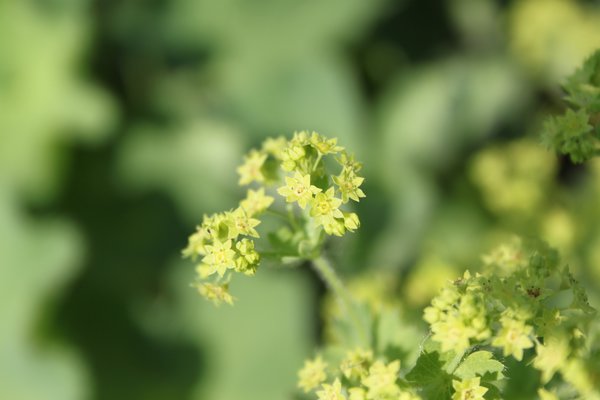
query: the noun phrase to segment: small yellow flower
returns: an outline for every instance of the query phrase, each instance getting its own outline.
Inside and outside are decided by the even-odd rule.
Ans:
[[[191,235],[188,240],[188,246],[184,249],[182,253],[184,257],[190,257],[194,259],[199,255],[206,255],[206,250],[205,245],[210,241],[211,236],[207,230],[201,226],[196,227],[196,232]]]
[[[336,159],[343,169],[343,171],[347,171],[355,174],[362,169],[362,163],[356,161],[354,155],[350,155],[343,151],[340,156]]]
[[[275,138],[268,138],[263,142],[262,149],[265,152],[272,155],[275,159],[281,160],[283,151],[287,147],[288,141],[282,136]]]
[[[226,303],[233,306],[233,297],[229,294],[228,289],[228,284],[220,285],[215,285],[208,283],[203,283],[201,284],[196,284],[195,286],[199,293],[201,295],[208,300],[212,301],[217,306],[223,303]]]
[[[502,327],[492,342],[493,346],[503,347],[503,352],[504,356],[512,355],[516,360],[521,361],[523,356],[523,350],[534,346],[530,336],[532,332],[532,327],[527,325],[522,321],[507,317],[502,317],[501,319]]]
[[[258,238],[259,236],[258,232],[254,228],[260,224],[260,220],[254,218],[250,218],[246,211],[241,207],[239,207],[230,213],[227,213],[227,222],[229,229],[229,238],[234,239],[240,235],[244,235]]]
[[[232,240],[228,240],[224,242],[216,241],[211,245],[206,245],[207,254],[202,261],[210,267],[210,274],[217,272],[222,277],[228,269],[235,268],[235,258],[236,254],[234,250],[232,250]]]
[[[375,362],[370,368],[368,376],[362,379],[362,384],[368,389],[367,398],[370,399],[394,397],[400,395],[400,389],[396,383],[400,366],[400,361],[397,360],[387,365],[380,361]]]
[[[367,197],[364,193],[360,188],[365,179],[356,175],[353,171],[349,170],[345,170],[338,176],[334,176],[333,179],[334,182],[338,187],[342,195],[342,200],[345,204],[351,199],[357,202],[362,198]]]
[[[310,138],[310,145],[318,151],[322,155],[333,153],[338,153],[343,150],[343,147],[337,146],[337,138],[328,139],[321,135],[315,132],[313,132]]]
[[[249,189],[247,193],[247,197],[240,202],[240,207],[244,209],[249,217],[259,214],[265,210],[270,207],[274,200],[274,198],[265,194],[265,188],[261,188],[255,191],[256,190]]]
[[[432,339],[440,343],[443,352],[454,350],[458,352],[465,350],[470,346],[470,339],[471,335],[468,329],[460,318],[453,317],[438,322],[432,325],[431,327],[433,334]]]
[[[239,185],[245,185],[249,184],[254,181],[263,182],[265,178],[262,172],[262,168],[267,158],[267,154],[260,152],[256,150],[251,150],[248,155],[244,156],[244,164],[237,168],[237,172],[240,174]]]
[[[483,396],[488,390],[487,388],[480,386],[480,377],[473,378],[461,381],[453,380],[452,384],[455,391],[452,397],[452,400],[484,400]]]
[[[255,251],[254,246],[254,241],[247,239],[243,239],[236,243],[236,248],[240,254],[236,260],[236,271],[241,272],[247,275],[254,275],[258,266],[260,258],[259,254]]]
[[[319,386],[323,382],[328,378],[325,371],[328,365],[324,362],[320,356],[318,356],[313,360],[309,360],[305,361],[304,367],[300,370],[298,374],[299,378],[298,387],[302,388],[304,392],[308,392]]]
[[[357,214],[355,213],[343,213],[344,221],[344,226],[348,231],[353,232],[360,226],[360,221]]]
[[[318,225],[322,225],[326,233],[331,234],[343,234],[343,221],[341,225],[341,232],[339,232],[339,222],[335,219],[339,219],[343,220],[344,216],[342,212],[339,210],[339,206],[342,204],[342,200],[335,197],[335,191],[333,187],[331,187],[324,193],[317,193],[311,203],[311,208],[310,215],[315,218]]]
[[[295,133],[293,138],[288,142],[287,147],[284,148],[281,153],[282,167],[285,171],[291,171],[298,168],[298,167],[302,162],[305,158],[306,154],[305,146],[309,144],[308,136],[306,132],[298,132],[300,133]]]
[[[353,387],[348,390],[349,396],[349,400],[367,400],[366,393],[366,392],[363,388],[357,387]]]
[[[366,376],[368,372],[368,368],[373,358],[373,353],[369,350],[364,350],[359,348],[353,351],[348,352],[345,359],[341,362],[340,368],[345,377],[349,379],[360,379]]]
[[[333,384],[322,384],[322,390],[317,392],[318,400],[347,400],[347,397],[343,394],[340,379],[336,378]]]
[[[322,191],[320,189],[312,185],[311,185],[309,173],[303,176],[297,171],[293,177],[285,177],[286,185],[277,189],[278,193],[286,198],[286,202],[297,202],[300,207],[304,209],[308,203],[312,200],[314,195]]]

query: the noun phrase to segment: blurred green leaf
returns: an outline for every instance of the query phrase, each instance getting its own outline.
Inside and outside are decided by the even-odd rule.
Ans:
[[[421,341],[425,333],[401,315],[397,307],[388,309],[382,310],[378,317],[377,330],[377,340],[378,352],[386,355],[387,359],[391,360],[400,359],[403,366],[414,364],[418,356]]]
[[[53,13],[39,3],[14,1],[0,2],[0,179],[4,185],[31,196],[32,200],[39,197],[46,198],[56,192],[56,184],[62,175],[56,173],[65,165],[66,147],[73,141],[97,142],[105,137],[114,124],[115,110],[109,97],[104,91],[86,81],[78,70],[89,35],[89,19],[83,4],[60,7]]]
[[[61,221],[34,221],[25,217],[10,196],[0,187],[0,280],[0,306],[0,399],[29,400],[45,399],[60,400],[79,400],[85,398],[88,392],[88,381],[85,367],[75,352],[68,346],[57,342],[46,330],[42,330],[43,322],[52,318],[53,312],[52,305],[76,272],[81,258],[81,239],[72,226]]]
[[[305,275],[296,270],[260,270],[254,277],[236,280],[230,289],[237,300],[236,305],[216,308],[201,298],[186,282],[193,278],[190,265],[178,265],[177,268],[188,268],[189,272],[174,271],[173,282],[180,297],[175,310],[187,336],[206,351],[206,373],[198,383],[195,398],[200,399],[224,400],[250,398],[267,399],[279,399],[290,398],[296,384],[296,372],[302,365],[305,358],[311,355],[315,330],[312,305],[313,290]]]
[[[191,121],[181,127],[161,128],[153,126],[142,126],[134,129],[120,149],[119,160],[119,173],[127,187],[139,189],[160,189],[169,193],[189,220],[197,223],[208,210],[219,210],[234,206],[241,196],[241,189],[237,185],[238,177],[235,171],[237,166],[241,164],[243,151],[242,144],[244,140],[241,132],[227,124],[208,120]]]
[[[381,106],[380,118],[383,138],[384,159],[381,165],[384,176],[394,176],[393,172],[411,165],[425,169],[432,168],[442,168],[455,159],[464,147],[487,136],[499,122],[511,118],[521,110],[530,95],[527,87],[521,80],[517,72],[507,60],[501,58],[479,59],[458,58],[414,70],[391,87]]]

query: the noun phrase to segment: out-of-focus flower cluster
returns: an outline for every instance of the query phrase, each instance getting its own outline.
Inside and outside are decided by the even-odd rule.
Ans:
[[[598,390],[593,388],[594,377],[585,366],[593,360],[585,339],[590,324],[596,316],[596,312],[589,304],[585,292],[566,267],[560,264],[557,252],[542,243],[525,243],[518,238],[512,244],[501,246],[484,258],[483,272],[473,276],[467,271],[464,276],[447,285],[425,310],[424,318],[430,325],[433,340],[440,344],[442,352],[463,352],[474,346],[486,345],[501,349],[504,356],[511,356],[520,361],[524,358],[524,351],[535,347],[536,354],[533,358],[533,366],[542,372],[542,383],[548,383],[557,371],[588,399],[599,395]]]
[[[372,351],[359,348],[348,352],[337,368],[328,371],[328,364],[323,361],[320,356],[306,362],[303,369],[299,373],[299,379],[298,386],[306,392],[315,391],[319,400],[416,400],[420,399],[399,377],[400,361],[396,360],[389,363],[375,359]]]
[[[600,154],[600,49],[586,60],[584,64],[568,78],[564,88],[567,94],[566,99],[569,107],[564,114],[547,118],[544,128],[543,138],[548,147],[562,154],[568,155],[574,163],[580,163]]]

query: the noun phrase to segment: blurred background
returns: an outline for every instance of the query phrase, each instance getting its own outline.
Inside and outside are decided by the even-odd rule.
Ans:
[[[360,202],[361,231],[332,244],[332,255],[345,278],[385,273],[397,282],[393,293],[419,324],[422,309],[443,282],[477,266],[480,255],[513,234],[541,236],[560,249],[578,277],[587,283],[593,306],[600,307],[600,162],[577,166],[542,149],[536,136],[544,114],[562,111],[560,81],[600,45],[600,1],[551,0],[259,0],[0,0],[0,398],[13,400],[202,399],[207,400],[292,399],[297,370],[322,339],[321,305],[324,289],[310,269],[262,269],[254,279],[235,281],[236,307],[213,308],[188,287],[194,276],[193,263],[181,259],[180,251],[203,214],[232,208],[243,194],[234,171],[244,153],[267,137],[305,129],[336,137],[364,163],[366,201]]]

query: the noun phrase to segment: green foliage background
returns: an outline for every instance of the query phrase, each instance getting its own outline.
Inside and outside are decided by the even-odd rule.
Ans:
[[[308,128],[334,138],[364,161],[366,199],[358,208],[364,225],[359,232],[332,245],[331,252],[345,277],[383,271],[399,281],[393,295],[417,316],[442,283],[476,264],[480,254],[511,233],[541,236],[563,251],[576,274],[587,284],[593,306],[600,306],[600,163],[577,166],[538,147],[536,135],[543,113],[561,110],[559,82],[600,44],[600,3],[596,1],[545,0],[370,0],[200,0],[145,1],[7,0],[0,2],[0,398],[17,400],[134,399],[293,399],[296,371],[322,338],[321,305],[324,289],[310,269],[262,269],[254,279],[236,281],[237,306],[217,310],[197,296],[188,284],[195,275],[191,264],[180,259],[180,250],[203,214],[233,207],[242,194],[235,172],[243,153],[266,137]],[[528,398],[526,390],[510,396]]]

